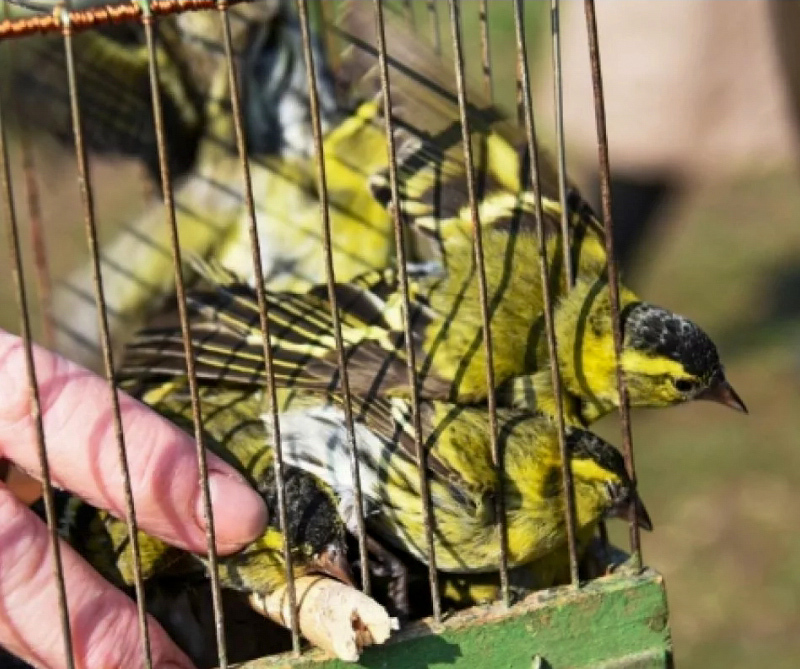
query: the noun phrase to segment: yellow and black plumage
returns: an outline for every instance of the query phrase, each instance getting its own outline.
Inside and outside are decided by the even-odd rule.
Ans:
[[[391,116],[397,150],[400,211],[412,230],[434,237],[439,243],[443,263],[448,264],[447,241],[459,239],[471,240],[473,224],[468,194],[466,165],[453,61],[437,53],[419,34],[397,17],[385,14],[385,30],[392,103]],[[537,231],[535,211],[535,198],[531,183],[529,150],[525,129],[487,98],[482,89],[467,82],[466,96],[479,222],[484,230]],[[340,79],[347,82],[347,90],[364,97],[381,95],[374,8],[364,3],[350,2],[336,28],[346,46],[343,52]],[[569,183],[566,204],[571,237],[570,249],[576,273],[595,272],[606,263],[602,226],[575,186]],[[539,177],[545,235],[558,245],[561,213],[556,165],[546,151],[539,149]],[[370,188],[377,199],[387,206],[392,202],[388,166],[370,176]]]
[[[413,286],[412,331],[422,398],[481,403],[487,395],[479,284],[471,240],[458,116],[451,71],[419,38],[389,20],[387,38],[393,63],[391,77],[397,100],[396,117],[400,149],[401,208],[418,227],[430,218],[458,222],[441,236],[444,251],[442,272],[417,276]],[[553,412],[555,405],[548,367],[550,363],[543,335],[544,295],[538,263],[538,246],[524,141],[519,128],[470,91],[469,97],[482,203],[492,215],[482,218],[493,345],[494,370],[501,403]],[[551,284],[547,288],[556,304],[555,319],[568,422],[586,425],[618,405],[609,289],[604,270],[605,253],[599,222],[574,189],[567,202],[571,217],[575,288],[565,297],[558,296],[563,280],[554,165],[542,155],[544,220]],[[697,325],[683,317],[648,304],[622,286],[621,300],[624,343],[621,363],[633,406],[666,406],[697,398],[715,399],[740,410],[745,407],[726,380],[715,344]],[[401,298],[392,271],[383,271],[337,286],[351,387],[359,395],[409,396]],[[274,363],[279,383],[314,390],[336,390],[339,376],[327,290],[319,286],[302,295],[270,295]],[[203,375],[248,381],[263,371],[256,302],[244,287],[225,291],[198,292],[191,297],[204,338],[196,343]],[[342,77],[350,77],[352,90],[374,90],[376,83],[372,9],[355,2],[346,14],[344,34],[355,43],[345,55]],[[151,331],[134,346],[146,356],[158,349],[169,367],[170,335],[169,328]],[[385,174],[373,174],[372,186],[385,191]],[[233,354],[228,350],[226,330],[236,342]]]
[[[423,402],[420,407],[433,519],[436,566],[443,572],[459,574],[492,573],[500,568],[500,538],[495,511],[495,499],[502,489],[507,517],[509,565],[531,571],[540,587],[554,584],[568,564],[560,454],[556,429],[548,417],[524,411],[503,408],[498,414],[500,451],[503,465],[502,485],[491,459],[488,410],[484,407],[468,407],[439,402]],[[420,456],[413,434],[410,402],[404,399],[355,399],[356,439],[367,526],[371,535],[420,560],[426,561],[425,524],[418,474]],[[349,466],[349,444],[340,396],[284,390],[280,418],[287,461],[326,481],[336,492],[345,515],[354,492]],[[570,428],[566,439],[574,479],[579,552],[584,550],[598,522],[613,515],[625,517],[632,506],[642,528],[651,529],[650,519],[626,472],[622,456],[615,448],[583,429]]]
[[[701,328],[686,318],[639,300],[624,287],[621,291],[623,338],[622,364],[632,407],[664,407],[695,399],[710,399],[744,411],[744,406],[727,381],[714,343]],[[460,284],[476,290],[474,275],[451,272],[427,285],[424,277],[415,282],[412,306],[413,344],[416,349],[421,398],[463,402],[479,402],[486,397],[484,352],[482,347],[480,306],[475,296],[458,297]],[[583,279],[556,306],[555,321],[567,419],[570,424],[586,425],[618,406],[609,289],[604,276],[593,280]],[[391,270],[336,287],[352,392],[363,397],[409,395],[409,388],[401,303]],[[541,305],[535,298],[537,273],[521,260],[506,276],[493,316],[496,329],[494,355],[499,404],[540,410],[553,415],[556,399],[551,387],[548,356],[542,335]],[[231,277],[217,276],[189,295],[198,374],[205,379],[257,385],[264,374],[263,349],[255,291]],[[280,385],[319,391],[337,390],[339,377],[330,307],[324,286],[302,294],[268,293],[275,376]],[[182,368],[183,347],[178,323],[168,319],[140,333],[129,349],[128,365],[143,375]],[[450,313],[440,312],[450,304]]]

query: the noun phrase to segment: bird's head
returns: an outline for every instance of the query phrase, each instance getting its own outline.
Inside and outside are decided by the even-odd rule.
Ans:
[[[287,467],[285,471],[286,510],[293,547],[302,553],[308,572],[325,575],[349,585],[355,585],[348,560],[346,530],[340,517],[332,491],[315,477],[305,471],[292,467]],[[272,506],[268,503],[269,508],[277,508],[277,498]],[[276,512],[274,522],[278,523],[278,516]],[[277,490],[269,490],[276,494]]]
[[[707,334],[691,320],[659,307],[641,301],[624,286],[620,286],[620,321],[623,338],[621,365],[625,376],[631,407],[665,407],[696,399],[712,400],[746,413],[746,407],[726,379],[716,346]],[[557,333],[559,338],[559,358],[563,381],[568,391],[582,403],[580,411],[583,422],[587,424],[619,406],[613,338],[613,324],[609,285],[604,275],[593,280],[581,280],[561,303],[556,316]]]
[[[711,400],[745,413],[747,410],[743,402],[726,379],[716,346],[707,334],[691,320],[661,308],[641,302],[626,305],[621,314],[624,336],[622,362],[632,406],[668,406],[697,399]]]
[[[567,443],[575,489],[576,510],[578,525],[584,526],[601,519],[611,517],[628,518],[632,510],[638,526],[648,531],[652,530],[652,523],[648,513],[636,490],[635,485],[628,475],[622,455],[615,447],[588,431],[572,428],[567,433]]]
[[[335,540],[327,544],[320,550],[312,556],[309,565],[309,572],[324,575],[335,579],[345,584],[355,587],[354,579],[347,556],[346,546],[343,541],[339,541],[337,537]]]

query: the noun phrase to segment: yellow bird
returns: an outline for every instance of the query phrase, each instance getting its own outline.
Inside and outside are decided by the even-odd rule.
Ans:
[[[621,290],[623,343],[622,363],[632,407],[661,407],[707,398],[745,412],[744,404],[727,381],[716,347],[706,333],[689,319],[638,300],[629,290]],[[424,278],[417,281],[412,308],[412,343],[415,348],[421,398],[479,404],[486,396],[485,360],[474,271],[461,275],[452,271],[429,286]],[[557,306],[555,317],[567,423],[585,426],[618,406],[608,285],[603,275],[594,280],[582,279]],[[363,397],[408,397],[410,392],[401,307],[393,272],[375,273],[356,282],[338,285],[337,292],[351,391]],[[488,274],[493,297],[494,355],[499,405],[541,410],[553,416],[555,399],[550,380],[549,361],[542,334],[543,322],[536,272],[521,260],[505,275]],[[189,294],[198,375],[206,379],[248,384],[263,382],[264,364],[258,305],[254,290],[229,276],[208,276],[208,285]],[[320,287],[303,294],[267,293],[276,381],[282,386],[320,391],[338,391],[339,373],[332,320],[326,288]],[[130,346],[127,366],[143,375],[182,368],[183,348],[180,329],[174,319],[143,331]],[[510,237],[496,231],[487,237],[520,249],[534,242],[529,236]]]
[[[546,416],[516,409],[501,409],[498,414],[502,475],[492,465],[488,409],[437,402],[423,402],[420,407],[426,470],[432,507],[436,568],[448,574],[496,573],[500,565],[500,543],[495,506],[497,494],[503,494],[508,526],[509,566],[525,568],[527,584],[551,585],[568,566],[560,451],[554,423]],[[394,398],[357,398],[354,407],[360,474],[368,531],[376,538],[426,563],[428,559],[418,469],[420,455],[415,443],[409,400]],[[284,390],[280,404],[286,461],[309,472],[330,485],[340,499],[340,509],[352,509],[353,485],[349,464],[349,440],[340,395]],[[631,506],[641,527],[651,529],[649,516],[626,472],[622,456],[615,448],[583,429],[569,428],[566,441],[575,485],[578,550],[582,554],[600,520],[614,516],[626,517]]]

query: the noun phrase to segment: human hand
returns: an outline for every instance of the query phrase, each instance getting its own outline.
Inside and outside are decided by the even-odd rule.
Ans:
[[[35,347],[34,354],[50,473],[53,483],[118,516],[125,516],[123,481],[115,439],[108,382],[56,355]],[[185,433],[132,398],[120,392],[120,404],[137,520],[141,529],[172,544],[201,554],[206,551],[205,525],[194,441]],[[35,666],[58,667],[66,666],[52,556],[47,526],[0,482],[0,644]],[[62,542],[61,551],[76,667],[83,669],[142,666],[143,653],[135,603],[96,573],[75,551]],[[41,477],[22,340],[0,330],[0,455],[36,477]],[[221,554],[235,552],[262,532],[268,516],[262,500],[232,468],[209,452],[208,461],[217,546]],[[191,667],[190,662],[153,619],[148,619],[154,667]]]

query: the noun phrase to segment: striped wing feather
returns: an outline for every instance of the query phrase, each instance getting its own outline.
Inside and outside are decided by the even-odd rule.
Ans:
[[[197,378],[243,384],[264,384],[265,365],[257,296],[251,287],[241,284],[218,285],[189,291],[187,297],[194,362]],[[333,322],[325,287],[303,294],[267,293],[267,304],[275,379],[278,386],[323,391],[338,389],[339,371]],[[395,329],[385,318],[386,304],[366,283],[335,286],[350,385],[354,393],[366,396],[389,393],[396,388],[407,388],[408,380],[404,333]],[[129,344],[118,378],[123,380],[186,374],[185,353],[178,312],[172,304]],[[417,304],[413,313],[415,325],[421,333],[431,317],[424,304]]]

